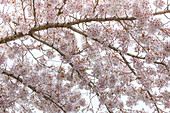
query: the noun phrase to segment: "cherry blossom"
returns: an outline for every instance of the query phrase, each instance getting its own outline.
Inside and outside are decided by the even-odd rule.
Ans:
[[[170,12],[168,0],[78,0],[0,0],[0,78],[0,112],[32,112],[36,111],[52,113],[82,113],[86,112],[129,113],[144,113],[148,112],[166,113],[170,112],[169,103],[169,68],[170,64],[169,57],[170,47],[169,38],[170,34],[169,25],[169,20],[168,16]],[[136,108],[141,102],[152,109],[140,108]]]
[[[154,3],[154,5],[158,8],[163,9],[161,8],[165,5],[165,1],[161,0],[155,0]]]

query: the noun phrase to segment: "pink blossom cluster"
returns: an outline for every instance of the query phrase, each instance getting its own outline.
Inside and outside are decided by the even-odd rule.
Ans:
[[[31,113],[38,109],[39,110],[46,113],[76,113],[93,112],[122,113],[147,113],[148,109],[142,107],[138,109],[136,106],[142,102],[142,103],[151,108],[149,112],[165,113],[170,111],[169,104],[169,68],[170,64],[169,57],[170,49],[169,37],[170,33],[168,13],[170,13],[168,0],[154,0],[153,3],[149,0],[1,0],[0,3],[0,90],[0,113],[11,112],[11,113],[20,112],[27,112]]]
[[[163,6],[164,8],[165,2],[166,1],[160,0],[155,0],[154,3],[154,5],[158,8],[162,9]]]

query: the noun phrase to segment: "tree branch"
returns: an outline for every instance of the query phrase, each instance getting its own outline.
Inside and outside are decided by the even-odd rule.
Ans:
[[[68,27],[69,26],[78,24],[87,22],[98,21],[98,22],[101,21],[99,22],[109,21],[113,21],[128,20],[134,20],[137,18],[131,17],[127,18],[129,17],[115,18],[117,17],[111,17],[109,18],[94,18],[80,19],[72,22],[64,23],[50,23],[38,26],[39,27],[34,27],[30,29],[30,31],[26,34],[24,34],[21,32],[15,34],[10,36],[0,38],[0,44],[6,43],[12,41],[23,37],[29,35],[33,34],[35,32],[43,30],[46,30],[50,28],[64,27]]]
[[[52,48],[58,52],[59,54],[65,58],[66,58],[65,54],[61,52],[58,48],[56,48],[52,45],[51,45],[44,41],[39,39],[32,35],[31,36],[31,37],[40,42]],[[75,70],[78,74],[78,76],[82,81],[84,77],[80,75],[82,74],[78,71],[80,70]],[[94,83],[91,81],[89,81],[88,86],[93,89]],[[107,104],[105,104],[106,108],[107,109],[109,113],[113,113],[109,108]],[[73,63],[69,63],[69,64],[73,69],[74,65]],[[97,96],[100,96],[100,93],[99,92],[95,92]]]
[[[108,18],[91,18],[81,19],[74,21],[66,23],[53,23],[41,25],[37,27],[32,27],[34,28],[30,29],[29,33],[24,35],[24,34],[21,33],[23,32],[20,32],[16,34],[9,36],[5,37],[1,37],[0,40],[0,44],[6,43],[10,41],[16,40],[17,39],[31,34],[37,31],[45,30],[50,28],[63,27],[69,27],[69,26],[78,24],[82,23],[95,21],[98,22],[113,21],[129,20],[132,21],[132,20],[136,20],[136,18],[134,17],[121,17],[119,18],[115,17],[112,17]],[[157,15],[161,14],[170,13],[170,10],[165,10],[167,11],[162,11],[154,13],[153,14],[153,15]]]
[[[166,11],[162,11],[153,13],[153,15],[159,15],[163,14],[170,13],[170,10],[164,10]]]
[[[66,27],[74,31],[75,32],[76,32],[86,37],[88,37],[88,35],[78,29],[74,28],[76,27],[68,26],[70,27]],[[134,58],[143,59],[144,61],[145,57],[142,57],[129,53],[127,53],[125,54]],[[169,72],[169,68],[168,65],[164,64],[166,63],[154,61],[155,64],[160,64],[164,66],[165,66],[165,67]],[[117,52],[121,52],[121,50],[117,48],[112,46],[112,45],[109,44],[108,47],[113,50]],[[103,44],[103,42],[102,42],[97,39],[93,38],[91,39],[101,44]]]
[[[137,75],[133,68],[131,67],[129,63],[121,52],[122,51],[114,47],[111,46],[111,45],[107,46],[111,49],[113,49],[115,51],[119,52],[119,53],[122,58],[124,62],[135,76],[137,77]],[[153,104],[154,104],[156,108],[158,113],[160,113],[159,110],[158,106],[157,105],[155,101],[154,103],[153,97],[149,90],[146,90],[150,97],[153,102]],[[69,26],[68,28],[69,28],[76,32],[85,36],[88,36],[86,34],[77,29],[73,27]],[[102,44],[103,44],[103,43],[96,39],[91,38],[93,39],[92,40],[96,41]],[[127,55],[135,57],[135,55],[127,54]],[[142,57],[140,57],[143,59],[146,59]],[[146,85],[141,84],[144,86]],[[154,62],[157,63],[159,62]],[[163,63],[158,63],[161,64]]]
[[[5,70],[1,73],[3,74],[13,78],[25,85],[23,82],[23,79],[20,78],[13,74],[12,74],[9,72]],[[49,97],[51,96],[48,96],[43,93],[41,93],[43,95],[43,98],[50,101],[51,102],[61,109],[64,113],[66,113],[66,112],[62,107],[62,106],[55,102],[55,100],[54,102],[52,98]],[[33,92],[39,93],[40,94],[40,93],[41,92],[39,92],[35,89],[37,88],[31,85],[27,85],[29,89],[30,88]]]

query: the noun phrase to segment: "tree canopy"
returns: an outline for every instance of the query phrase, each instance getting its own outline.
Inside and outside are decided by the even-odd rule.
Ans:
[[[170,29],[169,25],[170,19],[169,0],[1,0],[0,3],[0,112],[23,112],[31,113],[38,109],[46,113],[72,113],[76,112],[83,113],[89,112],[124,113],[144,113],[148,110],[141,107],[141,109],[135,109],[135,106],[142,102],[151,108],[152,112],[162,113],[166,112],[170,112],[170,103],[169,80],[170,76],[169,69],[170,63],[169,59],[170,49]]]

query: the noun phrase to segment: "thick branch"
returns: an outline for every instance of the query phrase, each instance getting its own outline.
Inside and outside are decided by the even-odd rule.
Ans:
[[[14,40],[18,39],[27,35],[29,35],[37,31],[45,30],[50,28],[65,27],[69,27],[69,26],[78,24],[82,23],[95,21],[98,22],[113,21],[129,20],[132,21],[132,20],[136,20],[136,18],[134,17],[121,17],[119,18],[115,17],[112,17],[108,18],[92,18],[80,19],[72,22],[64,23],[54,23],[41,25],[38,27],[34,27],[31,29],[30,29],[29,33],[24,35],[24,34],[21,33],[23,32],[20,32],[16,34],[9,36],[0,38],[0,44],[6,43]],[[153,15],[157,15],[161,14],[170,13],[170,10],[165,10],[167,11],[162,11],[154,13],[153,14]]]
[[[0,38],[0,44],[6,43],[12,41],[23,37],[27,35],[22,34],[22,32],[20,32],[16,34],[11,36],[3,37]]]
[[[23,34],[22,32],[17,33],[14,35],[0,38],[0,44],[6,43],[20,38],[25,36],[33,34],[35,32],[48,29],[51,28],[63,27],[67,27],[69,26],[78,24],[88,22],[96,21],[100,22],[109,21],[113,21],[128,20],[134,20],[137,18],[131,17],[123,17],[121,18],[111,17],[109,18],[90,18],[77,20],[72,22],[64,23],[53,23],[41,25],[40,26],[31,28],[29,32],[27,34]]]
[[[159,15],[163,14],[170,13],[170,10],[164,10],[166,11],[162,11],[154,13],[152,14],[154,15]]]

